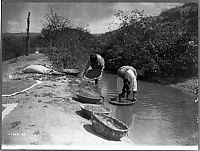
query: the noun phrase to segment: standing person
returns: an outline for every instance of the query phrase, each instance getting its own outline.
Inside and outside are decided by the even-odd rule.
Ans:
[[[83,76],[88,70],[92,70],[90,71],[97,69],[95,70],[99,70],[101,71],[101,75],[96,79],[95,80],[95,84],[98,84],[98,80],[102,77],[103,71],[105,67],[105,62],[102,56],[98,54],[91,54],[90,57],[90,59],[89,59],[84,71]]]
[[[129,96],[130,92],[132,92],[133,96],[133,100],[135,100],[135,94],[137,91],[137,73],[136,69],[131,66],[123,66],[119,68],[117,72],[118,77],[117,80],[117,90],[119,98],[119,101],[121,101],[121,98],[124,97],[125,93],[127,94],[126,97],[127,99]]]

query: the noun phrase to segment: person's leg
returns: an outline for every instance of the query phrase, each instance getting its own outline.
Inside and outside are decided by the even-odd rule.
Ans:
[[[128,98],[130,93],[130,87],[128,83],[125,83],[124,88],[125,88],[126,98]]]
[[[126,98],[128,99],[131,91],[129,90],[131,89],[127,89],[127,94]]]
[[[119,99],[119,102],[123,100],[120,99],[125,97],[123,96],[126,94],[122,93],[118,95]]]
[[[135,95],[136,91],[132,91],[133,95],[133,100],[135,101],[136,100]]]
[[[95,79],[95,84],[98,84],[98,79]]]
[[[121,94],[118,95],[119,101],[120,103],[121,101]]]

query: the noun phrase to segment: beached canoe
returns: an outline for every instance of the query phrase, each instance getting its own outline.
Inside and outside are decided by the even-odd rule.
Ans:
[[[137,99],[133,100],[134,99],[123,99],[119,102],[117,98],[110,98],[109,101],[109,103],[116,105],[122,105],[120,106],[128,105],[132,105],[136,103],[137,101]]]
[[[103,105],[89,104],[81,104],[80,106],[83,112],[87,117],[91,118],[91,114],[94,113],[98,113],[107,114],[111,113],[111,109]]]
[[[127,136],[128,136],[128,132],[129,130],[127,125],[120,121],[114,118],[104,114],[98,113],[92,113],[91,117],[92,125],[92,126],[97,133],[109,139],[116,140],[120,140],[122,137]]]

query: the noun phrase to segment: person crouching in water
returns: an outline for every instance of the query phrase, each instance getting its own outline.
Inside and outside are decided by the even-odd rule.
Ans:
[[[134,101],[135,99],[135,94],[137,91],[137,73],[136,69],[131,66],[123,66],[119,68],[117,72],[118,77],[117,78],[117,88],[119,99],[120,102],[122,100],[120,99],[125,97],[125,92],[126,94],[126,98],[129,98],[130,92],[132,92],[133,98]]]
[[[101,71],[101,75],[96,79],[95,80],[95,84],[98,84],[98,79],[99,81],[102,76],[103,72],[103,71],[105,67],[105,62],[102,56],[98,54],[91,54],[84,71],[83,75],[85,75],[85,73],[89,70],[93,70],[93,69],[95,70],[96,69]]]

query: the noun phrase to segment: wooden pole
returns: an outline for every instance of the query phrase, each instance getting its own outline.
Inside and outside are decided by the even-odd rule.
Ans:
[[[28,56],[28,54],[30,47],[29,36],[29,32],[30,18],[30,12],[28,12],[27,25],[27,30],[26,43],[26,56]]]

